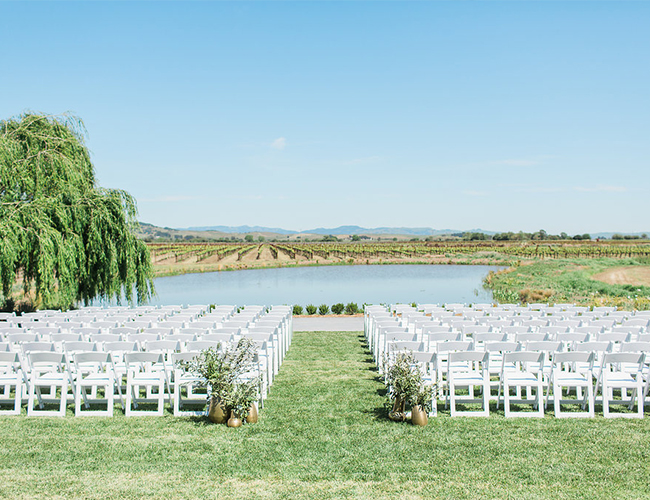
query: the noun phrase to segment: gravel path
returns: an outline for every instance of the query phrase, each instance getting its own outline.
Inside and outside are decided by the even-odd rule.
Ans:
[[[364,327],[364,320],[363,316],[343,317],[319,317],[317,316],[309,317],[293,316],[293,331],[326,331],[330,332],[337,331],[344,332],[363,331]]]

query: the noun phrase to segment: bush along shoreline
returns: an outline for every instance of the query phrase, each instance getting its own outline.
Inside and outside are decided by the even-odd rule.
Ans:
[[[331,305],[331,307],[326,304],[320,304],[318,307],[311,303],[305,306],[299,305],[297,304],[292,306],[292,311],[294,316],[317,316],[340,315],[354,315],[362,313],[364,308],[365,304],[359,305],[353,302],[350,302],[346,304],[338,303]]]

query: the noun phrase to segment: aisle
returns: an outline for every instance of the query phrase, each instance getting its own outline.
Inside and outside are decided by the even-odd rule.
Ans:
[[[368,420],[376,418],[377,414],[383,410],[384,400],[378,393],[385,387],[378,381],[370,353],[366,350],[363,332],[296,332],[288,355],[273,386],[265,413],[265,418],[288,420],[297,419],[302,422],[306,419],[353,419]]]

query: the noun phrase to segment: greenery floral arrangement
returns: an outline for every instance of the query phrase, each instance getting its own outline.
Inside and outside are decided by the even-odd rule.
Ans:
[[[436,385],[426,384],[417,361],[411,351],[407,352],[399,352],[392,357],[384,356],[384,380],[387,387],[389,400],[393,403],[393,408],[389,415],[392,420],[403,420],[406,402],[412,406],[420,405],[427,413],[431,411],[433,393]]]
[[[242,338],[235,344],[223,344],[204,350],[191,361],[180,361],[179,365],[188,371],[202,378],[209,388],[208,399],[215,398],[223,404],[225,410],[232,411],[241,418],[245,418],[252,403],[258,399],[260,380],[259,376],[252,377],[248,376],[255,368],[256,347],[253,340],[246,338]]]

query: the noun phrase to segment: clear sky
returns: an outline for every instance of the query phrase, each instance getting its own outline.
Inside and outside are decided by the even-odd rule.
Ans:
[[[650,2],[603,1],[473,2],[209,2],[0,2],[0,120],[31,110],[53,114],[69,111],[84,119],[100,185],[128,190],[138,201],[140,220],[162,226],[261,225],[298,230],[352,224],[368,227],[393,226],[552,232],[650,231]]]

